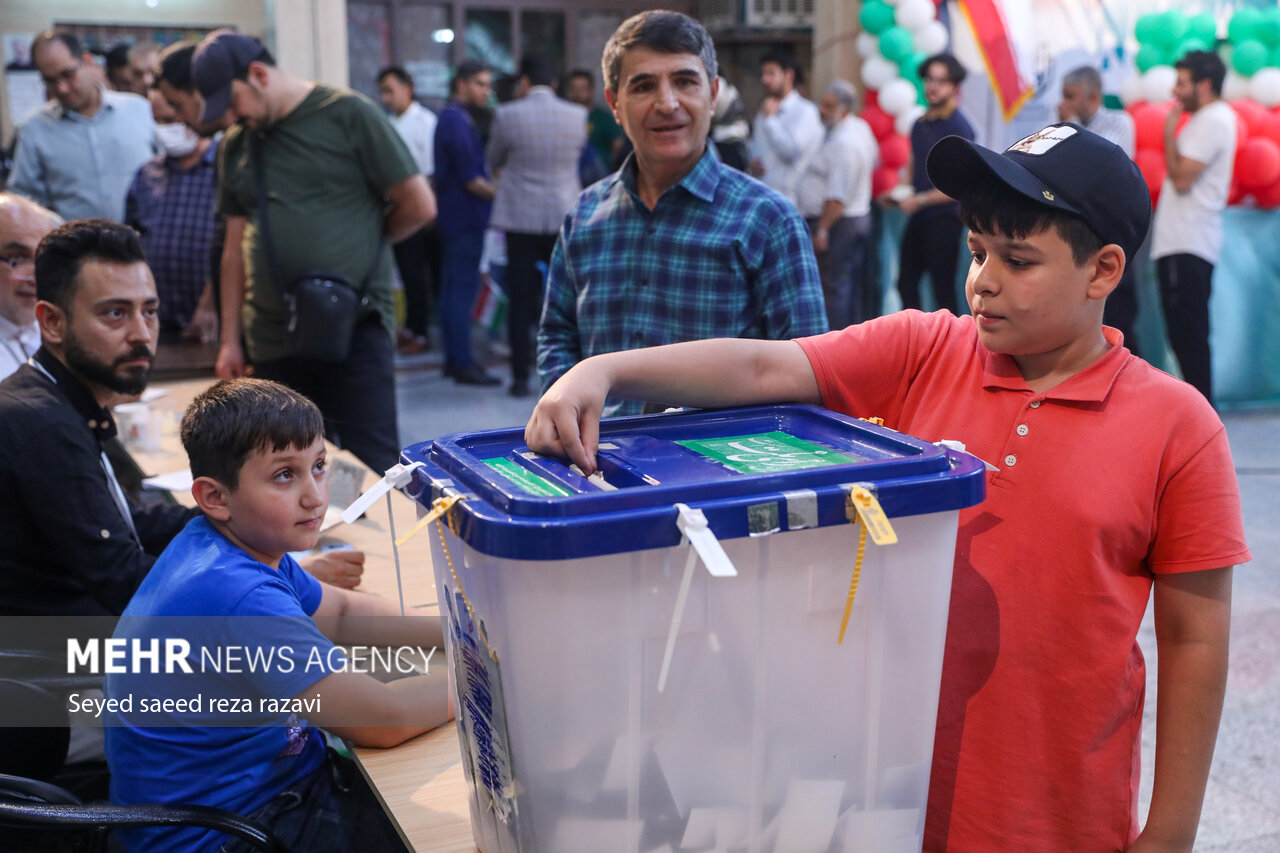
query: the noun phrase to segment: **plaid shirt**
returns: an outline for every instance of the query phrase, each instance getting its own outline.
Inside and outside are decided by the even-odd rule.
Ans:
[[[806,224],[788,201],[759,182],[721,164],[710,145],[696,166],[677,184],[664,192],[651,212],[636,193],[634,155],[616,173],[585,190],[565,220],[552,258],[538,344],[538,369],[544,389],[580,360],[601,353],[717,337],[784,339],[821,333],[828,329],[819,277]],[[642,403],[610,399],[605,414],[638,413]]]
[[[215,228],[216,177],[216,142],[190,170],[180,170],[172,159],[159,155],[138,169],[126,197],[125,222],[139,232],[160,298],[160,319],[163,326],[185,328],[189,323],[210,275],[210,254]]]

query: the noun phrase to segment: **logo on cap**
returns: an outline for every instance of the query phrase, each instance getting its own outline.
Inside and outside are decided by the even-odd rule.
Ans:
[[[1070,126],[1051,126],[1031,134],[1010,147],[1006,152],[1018,152],[1033,155],[1043,155],[1059,144],[1077,133],[1077,129]]]
[[[1042,190],[1042,194],[1046,200],[1051,201],[1055,201],[1055,195],[1048,189]]]

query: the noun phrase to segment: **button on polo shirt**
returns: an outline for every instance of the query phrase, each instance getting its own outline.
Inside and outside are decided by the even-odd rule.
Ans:
[[[811,362],[824,406],[859,417],[882,416],[887,426],[929,441],[957,439],[979,458],[1005,461],[1005,467],[987,475],[987,500],[961,511],[926,829],[926,847],[940,846],[944,832],[952,849],[1123,849],[1130,841],[1131,770],[1141,716],[1145,667],[1134,643],[1156,573],[1207,570],[1248,560],[1231,460],[1222,423],[1195,390],[1131,356],[1113,329],[1103,329],[1111,348],[1095,363],[1054,388],[1039,393],[1028,386],[1011,358],[983,348],[971,317],[906,311],[798,342]],[[1043,807],[1053,802],[1073,804],[1065,813]]]

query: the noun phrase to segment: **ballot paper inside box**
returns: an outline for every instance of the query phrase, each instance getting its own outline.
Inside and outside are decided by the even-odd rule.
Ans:
[[[429,532],[443,616],[476,842],[483,852],[642,853],[667,850],[855,853],[920,849],[958,513],[983,498],[983,465],[971,456],[811,407],[771,407],[619,419],[603,423],[600,461],[604,482],[528,452],[517,429],[455,436],[407,448],[403,461],[423,461],[409,490],[426,509],[439,498],[461,497]],[[865,544],[853,605],[846,610],[864,523],[848,522],[849,495],[857,489],[873,494],[899,541],[891,545]]]

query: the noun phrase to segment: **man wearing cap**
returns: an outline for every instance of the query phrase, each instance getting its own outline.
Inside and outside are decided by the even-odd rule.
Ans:
[[[972,258],[965,287],[970,313],[904,311],[815,337],[786,341],[710,340],[597,356],[575,367],[542,396],[524,435],[534,452],[567,455],[589,476],[597,469],[598,415],[608,394],[707,408],[789,402],[818,404],[850,416],[883,418],[885,426],[931,441],[954,438],[990,464],[984,502],[960,512],[923,846],[926,851],[1192,850],[1225,690],[1232,566],[1249,559],[1226,430],[1197,391],[1133,356],[1102,322],[1103,304],[1149,227],[1150,203],[1142,173],[1120,148],[1074,124],[1048,126],[999,154],[952,135],[934,146],[925,165],[934,187],[960,203]],[[1152,600],[1160,669],[1155,781],[1147,824],[1138,831],[1137,778],[1146,673],[1136,634]]]
[[[1235,113],[1220,96],[1226,70],[1221,58],[1212,51],[1190,51],[1174,65],[1178,74],[1173,93],[1178,102],[1167,115],[1164,131],[1164,147],[1167,172],[1160,194],[1152,230],[1151,257],[1155,260],[1168,339],[1184,378],[1212,402],[1213,398],[1209,321],[1209,304],[1213,269],[1223,245],[1222,212],[1229,194],[1237,142]],[[1191,117],[1179,135],[1176,130],[1184,113]]]
[[[878,162],[878,146],[868,124],[853,113],[857,103],[856,89],[848,81],[836,79],[820,97],[819,109],[826,132],[822,145],[806,163],[796,186],[797,205],[810,227],[822,282],[827,314],[832,328],[839,328],[865,320],[862,270],[870,231],[871,175]]]
[[[277,67],[269,51],[255,38],[227,31],[216,31],[205,38],[193,56],[194,79],[204,100],[203,122],[212,122],[225,114],[236,122],[219,147],[218,209],[228,217],[222,269],[221,345],[216,370],[221,377],[243,376],[252,360],[254,375],[286,383],[316,402],[325,416],[328,436],[379,472],[394,464],[399,454],[394,383],[394,322],[389,244],[407,237],[435,218],[435,199],[405,144],[381,110],[364,96],[299,79]],[[297,357],[286,339],[285,293],[299,277],[317,272],[351,282],[363,298],[348,358],[340,363]],[[260,209],[256,166],[264,171],[269,210]],[[275,264],[266,256],[263,235],[264,215],[268,220]]]
[[[154,124],[148,102],[135,94],[107,90],[100,80],[93,59],[73,33],[50,31],[38,35],[32,45],[32,58],[52,99],[21,125],[8,189],[33,199],[67,220],[98,217],[119,221],[123,220],[125,196],[135,171],[154,154]]]

